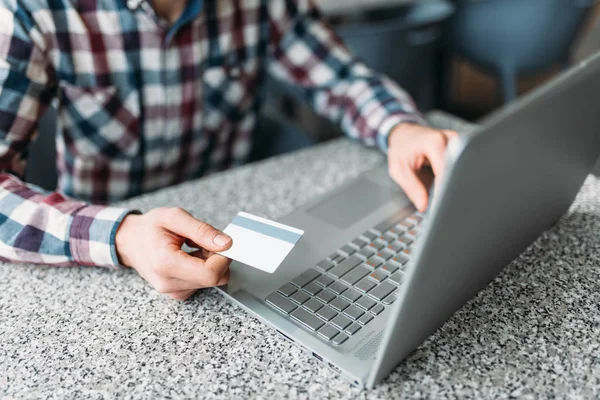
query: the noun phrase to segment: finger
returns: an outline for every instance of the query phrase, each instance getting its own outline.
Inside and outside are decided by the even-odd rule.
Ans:
[[[201,247],[211,251],[223,251],[227,249],[231,246],[232,242],[231,238],[211,225],[195,218],[185,210],[177,208],[169,210],[163,217],[162,222],[164,227],[174,233],[192,241],[194,243]]]
[[[193,249],[200,249],[201,247],[193,241],[189,239],[186,239],[185,242],[185,244],[189,247]]]
[[[165,278],[168,279],[168,285],[166,289],[169,293],[172,292],[185,290],[198,289],[206,287],[206,283],[201,283],[197,281],[189,281],[178,278],[169,277],[171,278]],[[229,271],[228,269],[220,279],[216,286],[220,286],[228,282],[229,276]],[[188,254],[189,256],[199,258],[200,261],[204,261],[200,258],[201,254],[207,252],[206,250],[198,250]],[[167,269],[165,275],[169,276],[177,274],[177,267]],[[204,263],[201,267],[202,268],[206,267]]]
[[[459,136],[459,135],[456,131],[450,130],[440,130],[440,131],[447,139],[447,141],[450,141],[451,139],[458,138]]]
[[[228,269],[225,273],[221,278],[221,279],[217,284],[216,286],[222,286],[228,283],[230,278],[230,269]]]
[[[169,278],[168,285],[169,293],[187,291],[200,289],[205,287],[193,282],[187,281],[182,280],[177,278]],[[227,284],[230,278],[230,270],[228,269],[220,279],[215,286],[221,286]]]
[[[204,260],[205,260],[215,253],[205,249],[199,248],[199,249],[189,253],[191,256],[203,259]]]
[[[197,288],[212,287],[217,285],[228,270],[231,260],[223,256],[216,254],[204,260],[179,250],[180,251],[174,251],[171,260],[167,273],[170,278],[174,278],[195,284]]]
[[[176,278],[169,278],[168,283],[169,293],[184,291],[194,290],[204,288],[205,286],[199,284],[194,282],[186,281]]]
[[[185,290],[169,293],[167,294],[171,299],[179,301],[184,301],[190,298],[196,291],[195,289],[191,290]]]
[[[398,166],[390,170],[390,174],[395,181],[400,185],[408,197],[418,210],[422,212],[426,211],[428,200],[428,193],[424,184],[418,178],[414,170],[407,167],[402,167]]]
[[[198,245],[188,239],[187,241],[186,239],[186,245],[191,249],[197,249],[192,252],[190,252],[191,255],[204,259],[208,258],[209,257],[214,254],[215,254],[215,252],[202,248]]]
[[[440,177],[443,172],[445,163],[445,153],[447,142],[447,138],[442,134],[438,134],[431,137],[428,143],[425,147],[425,155],[430,163],[436,177]]]

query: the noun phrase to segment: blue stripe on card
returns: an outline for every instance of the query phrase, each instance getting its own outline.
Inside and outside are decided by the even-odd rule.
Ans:
[[[294,244],[299,240],[302,235],[297,233],[293,232],[274,226],[238,215],[233,220],[231,224],[248,229],[267,236]]]

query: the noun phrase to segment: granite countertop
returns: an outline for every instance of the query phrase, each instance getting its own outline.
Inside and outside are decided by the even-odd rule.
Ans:
[[[600,181],[590,175],[570,212],[556,226],[547,232],[474,299],[469,302],[372,391],[361,392],[234,305],[228,303],[215,289],[199,291],[189,302],[179,303],[159,295],[132,270],[115,271],[97,268],[52,268],[40,266],[0,264],[0,398],[265,398],[483,398],[566,398],[597,397],[600,387]],[[345,139],[338,139],[309,149],[128,200],[125,205],[146,210],[158,206],[180,206],[222,228],[239,209],[276,219],[306,201],[333,188],[382,161],[382,155]],[[438,125],[462,128],[453,121],[440,115],[433,118]]]

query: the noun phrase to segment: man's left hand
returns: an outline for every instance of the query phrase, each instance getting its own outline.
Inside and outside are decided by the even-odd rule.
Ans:
[[[436,177],[440,177],[443,173],[445,165],[445,150],[450,139],[459,137],[455,131],[437,129],[410,123],[403,123],[394,128],[388,138],[388,167],[390,176],[398,183],[420,212],[424,212],[429,204],[427,184],[419,176],[419,172],[426,166],[431,166]]]

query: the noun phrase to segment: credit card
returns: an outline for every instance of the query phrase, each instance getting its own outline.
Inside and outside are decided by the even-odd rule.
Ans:
[[[224,256],[269,273],[273,273],[280,265],[302,236],[304,231],[244,212],[239,212],[233,220],[223,231],[231,237],[234,242],[229,250],[218,253]]]

